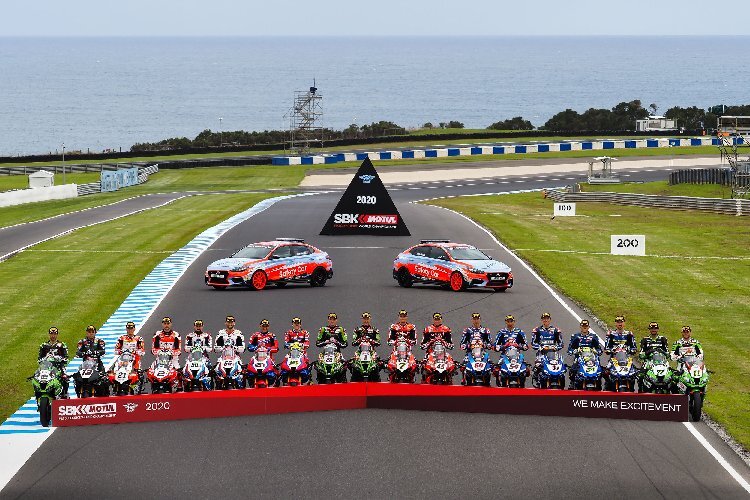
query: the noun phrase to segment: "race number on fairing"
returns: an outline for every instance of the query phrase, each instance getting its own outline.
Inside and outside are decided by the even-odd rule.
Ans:
[[[616,255],[626,255],[645,256],[645,235],[611,235],[611,254]]]

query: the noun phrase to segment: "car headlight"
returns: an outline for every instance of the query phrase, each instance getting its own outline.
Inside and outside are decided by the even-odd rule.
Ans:
[[[482,270],[475,268],[470,268],[469,271],[470,273],[477,274],[484,274],[486,273]]]
[[[249,268],[245,266],[238,266],[231,269],[232,272],[243,272],[248,270]]]

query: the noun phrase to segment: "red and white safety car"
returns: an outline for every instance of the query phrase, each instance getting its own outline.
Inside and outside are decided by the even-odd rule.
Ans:
[[[440,284],[457,292],[469,287],[482,287],[504,292],[513,286],[513,275],[509,266],[493,259],[474,246],[458,243],[453,243],[448,240],[421,240],[420,244],[410,247],[398,255],[393,264],[393,277],[401,287],[410,287],[415,283]]]
[[[288,283],[305,282],[313,286],[324,286],[327,280],[333,277],[332,261],[327,253],[296,238],[278,238],[272,241],[258,242],[246,246],[229,257],[214,262],[207,267],[205,274],[205,284],[221,290],[231,287],[242,286],[262,291],[270,282],[282,288]]]

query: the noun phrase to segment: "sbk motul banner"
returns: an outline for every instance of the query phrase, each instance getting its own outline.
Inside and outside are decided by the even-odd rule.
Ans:
[[[321,231],[320,235],[367,235],[410,236],[410,233],[385,187],[369,159],[365,159],[339,201],[335,209]]]

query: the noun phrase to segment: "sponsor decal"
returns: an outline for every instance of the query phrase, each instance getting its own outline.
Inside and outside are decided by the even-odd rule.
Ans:
[[[117,403],[101,403],[99,404],[83,404],[73,405],[75,404],[61,405],[58,408],[58,417],[59,421],[89,419],[100,419],[117,417]]]
[[[663,412],[676,413],[681,411],[683,404],[679,404],[663,402],[650,402],[626,400],[612,400],[590,399],[573,399],[572,404],[574,408],[586,409],[586,408],[622,411],[653,412]]]
[[[361,175],[358,177],[362,180],[363,184],[370,184],[373,179],[377,176],[366,174],[362,175]]]
[[[138,404],[136,403],[127,403],[123,405],[126,410],[127,413],[133,413],[138,406]]]
[[[279,272],[279,278],[292,278],[298,275],[305,273],[306,269],[306,265],[297,265],[297,266],[281,269]]]
[[[429,278],[438,279],[440,275],[436,269],[420,265],[415,265],[414,270],[415,273]]]
[[[336,213],[333,220],[334,224],[346,224],[369,225],[398,225],[398,215],[392,214],[388,215],[366,214]]]

